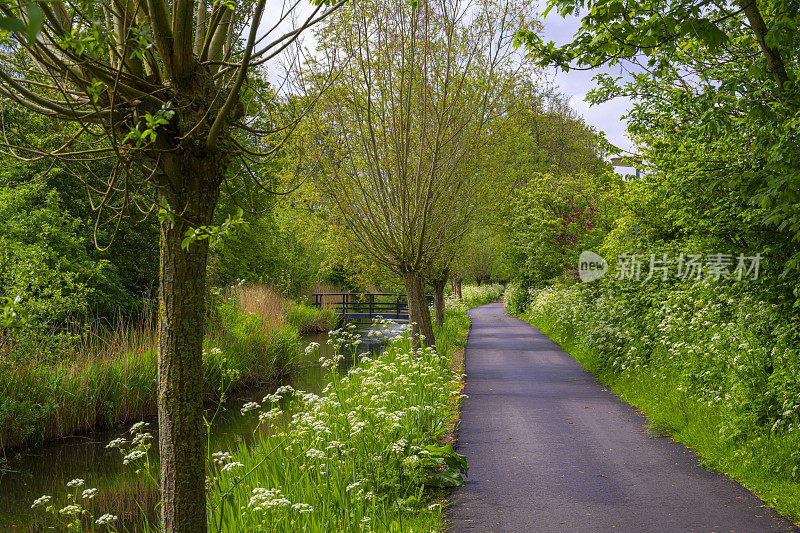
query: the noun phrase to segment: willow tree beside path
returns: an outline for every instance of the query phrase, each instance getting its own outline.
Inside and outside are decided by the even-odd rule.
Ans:
[[[116,160],[115,170],[102,183],[86,181],[97,209],[126,209],[132,187],[151,187],[155,193],[152,207],[161,212],[158,368],[159,443],[161,467],[161,529],[166,532],[183,531],[195,533],[206,530],[205,485],[205,429],[202,413],[202,346],[207,253],[213,213],[224,181],[231,178],[233,163],[244,170],[250,157],[269,155],[282,143],[277,137],[292,127],[259,129],[259,113],[270,104],[270,96],[252,97],[259,90],[248,83],[258,67],[292,46],[302,31],[327,17],[342,4],[322,2],[308,10],[300,25],[285,29],[298,2],[283,5],[268,29],[261,29],[266,0],[254,2],[170,0],[79,0],[0,4],[5,27],[14,30],[3,36],[0,60],[0,96],[33,112],[76,124],[74,136],[53,153],[37,153],[23,146],[4,145],[6,154],[25,159],[54,158],[61,165],[79,165],[84,176],[91,175],[93,160]],[[254,173],[243,172],[252,187]]]
[[[533,8],[523,0],[429,0],[416,2],[363,0],[346,6],[327,21],[319,35],[321,70],[337,66],[337,83],[315,112],[318,147],[326,153],[323,188],[338,207],[349,229],[366,252],[399,274],[407,291],[411,319],[428,346],[434,343],[430,313],[425,298],[425,274],[442,252],[465,234],[470,213],[474,211],[479,178],[474,157],[484,143],[487,122],[498,113],[502,95],[513,83],[521,62],[513,47],[513,35],[521,28],[530,28]]]

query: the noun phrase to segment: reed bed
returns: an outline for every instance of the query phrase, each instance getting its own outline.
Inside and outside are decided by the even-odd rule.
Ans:
[[[155,325],[152,312],[147,311],[132,321],[118,317],[111,323],[96,323],[65,337],[70,340],[55,347],[46,337],[39,344],[29,341],[22,356],[19,345],[0,340],[0,454],[20,446],[87,432],[91,430],[118,427],[133,421],[151,417],[155,412],[157,354]],[[300,352],[300,330],[311,326],[323,328],[330,323],[328,314],[315,309],[285,302],[277,291],[267,286],[257,285],[231,288],[212,299],[206,325],[204,367],[207,399],[217,398],[224,379],[234,389],[273,379],[287,371],[292,361]],[[300,318],[286,319],[289,309],[301,309]]]

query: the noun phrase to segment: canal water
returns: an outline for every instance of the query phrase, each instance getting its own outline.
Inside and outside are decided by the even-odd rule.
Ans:
[[[126,428],[67,439],[39,447],[24,449],[0,462],[0,532],[43,531],[42,511],[31,509],[32,501],[43,495],[50,495],[60,502],[69,481],[78,478],[85,480],[85,487],[98,488],[98,494],[91,502],[91,510],[95,518],[110,512],[121,519],[116,525],[119,531],[138,531],[148,522],[152,525],[159,523],[155,509],[158,499],[156,488],[133,473],[123,470],[122,457],[118,449],[106,449],[106,443],[118,437],[130,437]],[[304,337],[305,346],[314,341],[320,345],[319,351],[307,356],[301,354],[291,374],[282,382],[248,390],[233,396],[222,405],[211,405],[207,411],[207,418],[215,416],[210,435],[210,451],[226,451],[253,439],[255,416],[241,416],[240,410],[243,404],[250,401],[258,401],[281,385],[287,383],[300,390],[318,393],[329,383],[327,372],[319,363],[320,356],[331,357],[331,347],[326,343],[327,334]],[[384,340],[393,333],[383,326],[383,335],[377,337],[369,334],[375,326],[359,329],[362,341],[356,353],[370,352],[377,355],[383,348]],[[340,370],[345,371],[352,363],[354,354],[348,354],[342,362]],[[157,441],[151,448],[151,462],[157,464]],[[148,420],[150,432],[155,436],[156,420]],[[392,331],[397,332],[403,327],[398,325]]]

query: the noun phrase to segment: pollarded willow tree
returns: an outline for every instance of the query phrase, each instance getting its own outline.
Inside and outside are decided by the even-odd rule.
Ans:
[[[162,531],[206,531],[205,482],[206,441],[202,407],[202,352],[206,265],[212,217],[223,184],[231,177],[234,164],[248,186],[258,186],[257,173],[249,170],[247,160],[274,153],[291,125],[264,127],[263,115],[277,98],[256,80],[258,67],[291,47],[303,30],[324,19],[342,4],[322,0],[307,9],[298,26],[289,23],[300,1],[287,3],[270,13],[271,21],[261,27],[267,0],[239,3],[226,0],[114,0],[108,3],[89,0],[1,3],[2,26],[10,31],[3,36],[0,63],[0,95],[30,111],[75,124],[74,135],[64,139],[63,145],[50,153],[36,153],[23,146],[4,145],[7,154],[26,159],[53,158],[61,165],[77,165],[85,175],[91,175],[93,161],[114,161],[114,169],[105,180],[86,180],[97,209],[113,207],[124,213],[132,188],[151,187],[155,197],[150,208],[160,211],[160,275],[158,363],[158,404]]]
[[[439,262],[441,252],[463,237],[470,214],[477,208],[476,188],[482,186],[475,162],[485,141],[487,123],[500,112],[501,95],[515,82],[522,64],[513,47],[513,36],[520,26],[533,29],[532,6],[524,0],[393,0],[385,1],[367,0],[354,3],[336,13],[318,34],[320,46],[317,66],[324,71],[336,64],[338,81],[315,112],[318,148],[326,154],[322,187],[339,208],[344,221],[365,251],[401,276],[407,292],[411,320],[428,345],[434,344],[430,313],[425,296],[425,273]]]

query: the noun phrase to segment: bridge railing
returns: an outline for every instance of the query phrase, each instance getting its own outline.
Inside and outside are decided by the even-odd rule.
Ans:
[[[408,319],[408,306],[406,294],[401,293],[314,293],[313,298],[313,305],[320,308],[332,309],[343,318],[360,319],[371,319],[379,317],[398,319],[403,320]],[[429,302],[432,302],[432,296],[428,296]]]

